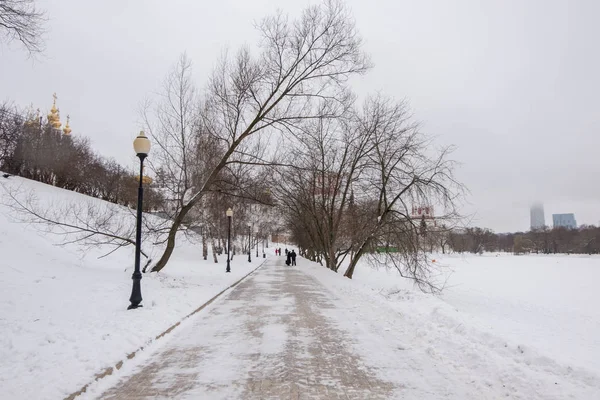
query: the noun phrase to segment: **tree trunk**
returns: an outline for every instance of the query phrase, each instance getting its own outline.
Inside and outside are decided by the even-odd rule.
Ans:
[[[371,239],[369,236],[363,243],[363,244],[353,256],[352,258],[349,266],[344,274],[344,276],[350,279],[352,279],[355,268],[358,262],[364,253],[368,246],[370,246]]]
[[[335,252],[333,249],[333,247],[330,247],[327,257],[326,264],[328,268],[336,272],[337,272],[335,256]]]
[[[166,265],[172,254],[175,247],[175,238],[178,230],[184,218],[193,206],[193,204],[191,203],[182,208],[180,212],[174,220],[169,232],[167,241],[167,245],[163,254],[157,263],[152,269],[151,272],[160,272]]]
[[[207,260],[208,250],[207,241],[208,239],[206,234],[203,230],[202,241],[202,250],[203,260]]]
[[[346,277],[350,279],[352,279],[354,270],[356,265],[356,262],[355,264],[353,260],[347,269],[344,274],[344,277]]]
[[[216,243],[214,239],[215,238],[211,239],[211,247],[213,255],[214,262],[217,263],[218,263],[217,253],[216,244]]]

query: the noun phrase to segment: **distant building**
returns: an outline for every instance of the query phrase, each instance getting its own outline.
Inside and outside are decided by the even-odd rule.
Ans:
[[[573,213],[569,213],[567,214],[554,214],[552,215],[553,219],[553,227],[563,227],[573,229],[577,228],[577,226],[575,218]]]
[[[544,228],[545,222],[544,209],[542,203],[536,203],[531,206],[530,211],[530,224],[531,230]]]
[[[428,228],[437,227],[437,222],[434,215],[434,210],[432,206],[421,205],[423,206],[412,206],[411,218],[416,225],[420,224],[421,220],[425,220],[425,222]]]

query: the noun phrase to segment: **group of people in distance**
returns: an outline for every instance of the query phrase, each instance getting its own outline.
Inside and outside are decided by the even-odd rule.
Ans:
[[[286,260],[286,265],[290,266],[296,266],[296,254],[294,250],[288,251],[287,247],[285,250]],[[281,248],[277,248],[279,249],[275,249],[276,256],[277,255],[281,256]]]

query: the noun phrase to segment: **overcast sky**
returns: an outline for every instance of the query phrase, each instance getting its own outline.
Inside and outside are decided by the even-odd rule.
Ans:
[[[529,205],[536,200],[544,202],[547,224],[551,224],[551,213],[574,212],[578,223],[600,224],[600,54],[598,50],[600,1],[594,0],[348,0],[375,66],[369,75],[356,83],[359,93],[378,91],[409,102],[424,132],[435,136],[440,145],[455,144],[454,159],[461,163],[456,175],[470,190],[463,212],[475,215],[472,224],[491,228],[498,232],[524,230],[529,228]],[[62,121],[70,113],[73,134],[89,137],[98,152],[131,167],[135,161],[131,144],[139,129],[138,106],[143,99],[157,91],[164,76],[184,50],[193,59],[195,80],[201,87],[224,49],[256,44],[253,22],[279,8],[292,14],[318,0],[223,0],[212,2],[193,0],[104,0],[95,2],[76,0],[38,0],[48,17],[45,54],[32,61],[17,45],[0,46],[0,100],[11,100],[21,106],[33,105],[47,112],[51,105],[53,92],[57,92]]]

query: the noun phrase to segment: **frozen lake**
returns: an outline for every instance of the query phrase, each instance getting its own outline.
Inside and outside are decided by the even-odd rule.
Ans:
[[[447,256],[442,258],[444,264],[450,265],[453,271],[442,299],[467,315],[477,328],[518,344],[534,349],[543,355],[551,357],[563,364],[586,368],[600,375],[600,291],[598,287],[600,280],[600,256],[537,255],[517,256],[505,255],[464,256]]]
[[[439,299],[414,293],[414,297],[404,307],[405,312],[434,317],[441,314],[451,319],[444,322],[459,330],[472,329],[482,334],[477,338],[500,350],[507,346],[512,349],[522,349],[522,355],[536,364],[544,365],[552,360],[566,369],[570,368],[582,368],[596,376],[600,375],[600,291],[598,287],[600,280],[600,256],[535,255],[515,256],[511,254],[457,255],[438,255],[433,256],[439,265],[447,266],[448,281],[447,286]],[[408,280],[402,278],[393,270],[373,270],[363,263],[355,273],[355,280],[383,294],[402,288],[413,288]]]

